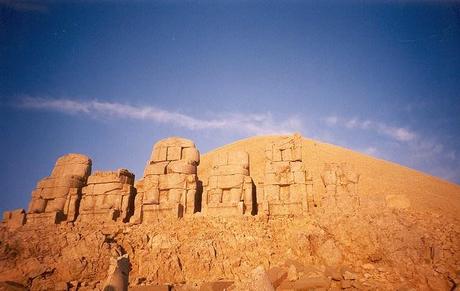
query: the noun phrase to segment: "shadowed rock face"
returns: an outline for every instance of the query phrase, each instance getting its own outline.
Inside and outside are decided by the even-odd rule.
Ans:
[[[92,162],[89,157],[79,154],[67,154],[58,159],[54,167],[50,176],[43,179],[38,182],[36,188],[33,190],[27,218],[29,223],[52,223],[63,220],[74,221],[76,218],[78,208],[78,204],[81,194],[81,189],[85,186],[87,178],[90,175]]]
[[[0,288],[11,290],[125,290],[129,288],[135,290],[168,290],[172,284],[177,290],[205,290],[229,288],[233,290],[289,290],[322,289],[395,290],[399,289],[432,290],[450,290],[460,283],[460,218],[455,211],[460,193],[460,187],[432,179],[409,170],[348,151],[306,140],[298,136],[260,137],[231,144],[201,157],[192,141],[179,138],[169,138],[155,143],[142,178],[134,183],[134,175],[125,169],[95,172],[90,176],[91,162],[88,157],[72,154],[59,159],[49,179],[57,182],[39,182],[43,193],[33,196],[31,205],[37,200],[46,200],[42,212],[18,210],[4,212],[4,222],[0,226]],[[53,208],[59,192],[66,177],[73,177],[70,181],[85,181],[68,186],[68,193],[76,193],[65,197],[75,198],[75,215],[71,217],[65,208]],[[421,207],[423,201],[431,198],[424,191],[436,196],[428,208]],[[205,181],[201,203],[200,180]],[[399,175],[404,177],[404,183],[397,183]],[[58,214],[68,216],[58,221]]]

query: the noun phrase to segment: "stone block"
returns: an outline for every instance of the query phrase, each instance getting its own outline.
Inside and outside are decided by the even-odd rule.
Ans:
[[[182,198],[186,191],[185,189],[170,189],[168,195],[168,199],[169,203],[176,204],[180,203],[182,202]]]
[[[305,169],[303,162],[299,161],[293,161],[289,163],[291,171],[296,172],[300,171],[304,171]]]
[[[30,203],[29,204],[29,208],[28,212],[31,213],[41,213],[45,211],[46,205],[46,200],[41,198],[35,198],[37,199],[32,199]]]
[[[333,170],[329,171],[324,171],[321,176],[324,184],[325,186],[332,185],[336,185],[337,183],[337,177],[335,171],[331,171]]]
[[[57,224],[61,222],[64,218],[63,217],[62,212],[49,212],[47,213],[27,213],[26,218],[27,224],[31,224],[39,226],[39,225],[50,224]]]
[[[41,195],[42,189],[40,188],[36,189],[34,189],[31,194],[32,198],[33,199],[37,198],[41,198],[42,197]]]
[[[290,186],[288,185],[286,186],[280,186],[280,201],[289,201],[290,199]]]
[[[223,166],[219,166],[217,169],[213,169],[213,173],[216,175],[235,175],[237,174],[249,176],[249,170],[246,168],[241,167],[243,166],[237,165],[221,165]]]
[[[280,199],[280,186],[278,185],[265,185],[264,188],[264,201],[279,201]]]
[[[244,176],[240,174],[234,174],[236,175],[232,175],[218,176],[218,187],[222,189],[228,189],[232,188],[241,187],[244,181]]]
[[[272,157],[272,161],[276,162],[283,161],[282,159],[282,155],[281,150],[274,148],[273,150]]]
[[[56,180],[56,178],[49,177],[45,177],[47,178],[44,178],[39,181],[38,182],[36,187],[37,189],[44,188],[53,188]]]
[[[156,187],[157,189],[159,186],[159,180],[160,176],[158,175],[150,175],[152,176],[148,176],[141,180],[142,182],[143,183],[138,183],[136,186],[137,189],[148,189]]]
[[[66,203],[66,197],[62,197],[64,198],[58,198],[47,200],[45,211],[46,212],[56,212],[63,211]]]
[[[156,162],[167,161],[167,150],[168,150],[166,146],[159,145],[155,145],[153,150],[152,153],[150,161]]]
[[[290,185],[289,184],[290,197],[290,201],[297,202],[303,201],[306,200],[307,196],[307,188],[305,184],[299,184],[295,183]]]
[[[68,154],[58,158],[51,174],[52,177],[60,177],[68,175],[74,175],[84,177],[90,176],[92,162],[87,156],[79,154]]]
[[[167,149],[167,160],[170,161],[174,161],[179,160],[181,159],[182,149],[180,146],[169,146]]]
[[[45,199],[52,199],[65,197],[67,196],[70,189],[67,187],[55,187],[51,188],[43,188],[41,192],[41,197]]]
[[[198,186],[198,176],[195,174],[188,174],[190,175],[186,175],[186,188],[190,190],[193,189],[195,189],[196,190]]]
[[[88,177],[87,182],[87,184],[93,184],[108,183],[119,182],[119,179],[116,174],[110,175],[103,175],[99,174],[98,176],[97,171],[96,173]]]
[[[284,149],[286,150],[282,150],[281,153],[282,157],[282,161],[291,161],[292,159],[292,154],[291,149]]]
[[[265,173],[274,173],[289,172],[290,170],[290,163],[288,162],[284,162],[266,162],[265,167]]]
[[[284,172],[279,175],[280,179],[280,185],[282,185],[286,186],[291,184],[294,183],[294,176],[292,172]]]
[[[222,203],[223,191],[224,190],[220,189],[216,188],[218,189],[212,189],[208,190],[207,195],[207,203],[210,204],[215,204]]]
[[[218,176],[210,176],[208,179],[208,187],[209,189],[213,189],[218,188]]]
[[[196,170],[197,170],[196,166],[193,165],[188,163],[188,161],[184,160],[181,160],[177,161],[171,161],[167,167],[167,174],[174,173],[192,174],[196,174]]]
[[[106,183],[102,184],[95,184],[93,190],[95,195],[99,195],[113,191],[121,190],[123,188],[123,184],[119,183]]]
[[[200,155],[198,150],[194,147],[185,147],[187,148],[182,148],[182,159],[187,161],[191,164],[195,166],[198,166],[200,162]]]
[[[159,178],[159,186],[160,190],[163,189],[181,189],[185,188],[186,184],[186,176],[185,174],[175,173],[170,173],[172,174],[160,175]]]
[[[143,192],[143,204],[158,204],[159,202],[159,189],[155,187],[153,187]]]
[[[80,202],[80,211],[88,211],[94,209],[96,204],[96,197],[92,195],[83,195]]]
[[[227,165],[228,163],[228,155],[225,153],[221,153],[216,155],[212,162],[212,165],[213,167]]]
[[[294,179],[294,183],[306,183],[305,171],[295,171],[297,172],[293,172]]]
[[[291,150],[291,161],[297,161],[301,162],[302,160],[302,147],[300,146],[294,146]]]
[[[243,189],[241,188],[233,188],[231,189],[230,190],[229,201],[231,202],[235,202],[235,203],[243,200]]]
[[[160,140],[161,141],[157,142],[157,145],[162,145],[168,147],[170,147],[175,146],[184,148],[189,147],[195,147],[195,144],[191,140],[183,138],[177,137],[170,137]]]
[[[3,221],[6,225],[7,227],[11,229],[15,229],[25,224],[26,220],[26,214],[24,209],[14,209],[16,210],[9,211],[5,211],[3,214]]]

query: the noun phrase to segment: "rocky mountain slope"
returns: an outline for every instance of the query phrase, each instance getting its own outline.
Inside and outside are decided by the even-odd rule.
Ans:
[[[326,211],[320,207],[304,215],[268,216],[262,214],[225,217],[209,217],[200,212],[181,218],[167,218],[147,223],[66,223],[36,226],[27,224],[13,228],[3,224],[0,230],[0,290],[102,290],[113,273],[113,266],[121,268],[120,257],[127,258],[130,290],[341,290],[458,290],[460,282],[460,186],[439,179],[414,170],[335,146],[302,138],[302,160],[313,179],[313,193],[325,193],[325,188],[321,177],[325,163],[350,163],[360,175],[358,187],[360,204],[346,211]],[[277,136],[264,136],[238,141],[202,155],[198,171],[199,181],[206,181],[211,174],[212,162],[220,153],[245,150],[249,155],[249,171],[257,189],[264,182],[265,146],[284,138]]]

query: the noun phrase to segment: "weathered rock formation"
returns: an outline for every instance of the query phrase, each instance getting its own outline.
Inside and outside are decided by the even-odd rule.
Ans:
[[[346,163],[336,164],[338,163],[325,163],[321,177],[326,191],[322,198],[321,205],[331,211],[338,210],[347,211],[351,208],[357,207],[360,202],[358,190],[358,184],[360,176],[353,168],[350,164]]]
[[[256,210],[254,205],[256,204],[255,197],[255,193],[252,180],[249,174],[249,157],[247,153],[242,151],[219,154],[212,164],[212,171],[207,183],[204,188],[204,199],[203,212],[205,215],[218,216],[223,216],[249,214],[254,214]]]
[[[87,178],[90,175],[92,162],[88,157],[80,154],[67,154],[58,159],[50,176],[43,179],[38,182],[36,187],[32,193],[32,199],[30,203],[27,218],[27,222],[40,224],[45,223],[56,223],[62,221],[74,221],[77,217],[78,204],[81,196],[81,189],[85,186]]]
[[[14,209],[16,210],[9,211],[5,211],[3,214],[3,220],[5,224],[8,228],[13,229],[17,228],[25,224],[26,220],[26,214],[24,209]]]
[[[135,194],[134,181],[134,175],[126,169],[118,169],[120,170],[106,172],[102,171],[96,172],[88,177],[87,184],[82,190],[82,198],[80,204],[78,221],[83,222],[109,222],[113,221],[128,222],[134,211],[134,198]]]
[[[350,151],[338,150],[303,139],[299,136],[283,137],[260,137],[227,146],[203,156],[198,177],[199,152],[190,140],[171,138],[156,142],[142,178],[134,183],[134,175],[125,169],[111,172],[96,172],[90,176],[91,162],[88,157],[72,154],[59,159],[51,176],[42,180],[33,195],[29,214],[21,209],[4,212],[4,221],[0,226],[0,290],[224,290],[353,290],[456,290],[460,284],[460,232],[458,212],[446,212],[458,206],[454,203],[440,207],[446,198],[458,203],[459,186],[435,181],[417,188],[419,182],[430,177],[413,175],[408,169],[391,165],[388,172],[394,174],[384,187],[370,190],[369,185],[380,185],[385,182],[378,167],[368,169],[374,160],[347,159],[349,155],[359,155]],[[444,191],[429,201],[438,208],[422,207],[419,200],[424,190],[436,192],[437,186]],[[400,176],[403,186],[410,182],[411,174],[416,177],[410,187],[392,188]],[[343,163],[329,163],[329,161],[347,161]],[[200,178],[205,182],[201,191]],[[361,180],[357,170],[366,178]],[[373,162],[382,166],[382,160]]]
[[[158,219],[164,216],[169,216],[180,217],[187,214],[193,214],[195,211],[195,201],[197,193],[197,189],[198,179],[196,173],[198,165],[200,161],[200,155],[194,144],[191,140],[175,137],[171,137],[160,141],[155,144],[150,158],[144,170],[144,177],[136,183],[137,194],[135,205],[135,214],[132,219],[132,222],[139,223],[143,221],[149,221]]]
[[[314,202],[312,190],[312,177],[305,169],[302,158],[302,147],[301,138],[298,134],[292,137],[288,137],[276,143],[268,144],[265,150],[265,155],[266,159],[263,190],[263,210],[268,215],[277,215],[300,214],[308,212],[309,202],[311,208]]]

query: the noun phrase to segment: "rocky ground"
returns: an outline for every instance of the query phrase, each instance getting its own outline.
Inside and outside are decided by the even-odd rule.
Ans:
[[[31,229],[26,225],[13,231],[4,228],[0,230],[0,280],[5,288],[27,288],[33,290],[65,289],[92,290],[102,289],[110,262],[110,258],[128,254],[130,264],[129,279],[131,289],[141,286],[170,286],[176,290],[268,290],[304,290],[310,288],[333,289],[386,290],[456,290],[460,280],[460,229],[458,221],[450,221],[441,215],[389,208],[376,201],[368,201],[358,210],[349,214],[317,212],[307,217],[277,217],[268,219],[263,216],[250,216],[230,218],[207,218],[197,213],[191,217],[178,220],[165,220],[149,225],[79,225],[65,224]]]
[[[130,290],[349,290],[460,290],[460,187],[456,185],[401,166],[330,145],[303,139],[303,161],[313,177],[313,193],[325,192],[320,173],[327,162],[348,162],[361,174],[359,185],[360,206],[356,209],[342,208],[345,213],[329,207],[319,207],[306,216],[291,217],[243,216],[228,218],[205,217],[200,212],[181,219],[165,219],[154,223],[134,224],[65,223],[40,226],[26,224],[15,229],[0,223],[0,290],[103,290],[113,270],[113,262],[121,258],[126,261]],[[280,137],[268,137],[255,137],[230,144],[202,156],[197,175],[201,181],[206,181],[210,174],[211,162],[216,155],[228,151],[247,150],[250,158],[250,175],[259,189],[265,164],[264,150],[267,143],[275,141]]]

